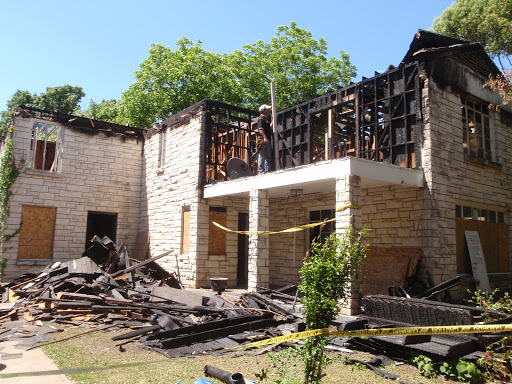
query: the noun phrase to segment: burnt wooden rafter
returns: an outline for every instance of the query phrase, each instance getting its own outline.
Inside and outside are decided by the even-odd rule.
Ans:
[[[420,166],[420,152],[418,144],[421,137],[421,121],[420,84],[418,74],[418,63],[414,62],[387,71],[356,83],[286,109],[277,113],[276,142],[273,149],[277,152],[275,169],[285,169],[307,164],[317,161],[329,160],[350,156],[412,168]],[[225,163],[232,157],[243,158],[254,170],[255,164],[254,155],[256,151],[255,144],[254,118],[258,116],[256,112],[212,101],[206,99],[205,104],[206,117],[205,132],[205,181],[210,183],[229,179]]]

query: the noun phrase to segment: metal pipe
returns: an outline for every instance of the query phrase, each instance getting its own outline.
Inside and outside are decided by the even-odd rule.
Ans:
[[[231,384],[231,374],[221,369],[214,367],[206,365],[204,369],[204,371],[205,375],[213,377],[218,379],[227,384]]]
[[[231,384],[246,384],[242,374],[237,372],[238,373],[233,373],[230,378],[231,380]]]
[[[258,384],[253,381],[248,379],[244,379],[243,375],[237,372],[232,374],[221,369],[214,367],[206,365],[204,369],[204,373],[206,376],[210,376],[220,380],[224,383],[229,384]]]

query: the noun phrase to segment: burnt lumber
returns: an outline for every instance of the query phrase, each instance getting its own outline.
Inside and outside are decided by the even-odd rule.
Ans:
[[[200,291],[184,290],[176,275],[167,271],[158,265],[157,260],[173,253],[167,252],[143,261],[131,259],[124,245],[117,246],[107,237],[94,236],[92,244],[80,258],[64,262],[57,262],[41,269],[25,273],[9,283],[1,285],[2,301],[0,305],[0,334],[6,338],[22,329],[3,328],[5,324],[15,321],[36,322],[46,321],[68,327],[87,327],[94,330],[106,327],[110,329],[127,329],[124,333],[113,337],[113,342],[121,341],[125,343],[138,340],[144,348],[153,350],[168,356],[181,356],[192,353],[218,351],[257,339],[274,337],[283,333],[278,325],[292,322],[299,316],[283,306],[283,301],[290,301],[296,297],[277,291],[233,297],[225,292],[221,295],[210,292],[206,295]],[[280,295],[279,301],[272,300],[271,295]]]

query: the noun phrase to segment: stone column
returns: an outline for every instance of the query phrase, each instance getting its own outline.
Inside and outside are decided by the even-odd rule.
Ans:
[[[248,266],[248,291],[256,291],[257,286],[269,287],[270,264],[269,257],[269,235],[249,235]],[[253,190],[250,192],[249,213],[249,231],[253,232],[260,231],[268,231],[270,227],[269,213],[269,195],[268,190]]]
[[[350,176],[348,175],[337,178],[336,183],[336,234],[339,236],[345,234],[350,226],[355,231],[360,230],[362,226],[361,209],[361,180],[359,176]],[[357,290],[351,289],[350,298],[347,303],[343,304],[345,312],[351,315],[355,315],[361,313],[361,295]]]

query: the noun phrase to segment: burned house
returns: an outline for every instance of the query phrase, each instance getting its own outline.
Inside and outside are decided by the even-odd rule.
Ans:
[[[148,256],[174,250],[160,265],[177,272],[185,287],[208,287],[211,277],[227,277],[228,285],[250,289],[299,283],[299,270],[312,238],[366,226],[372,230],[365,236],[369,245],[364,270],[363,293],[386,293],[389,285],[399,285],[418,268],[418,277],[438,283],[459,275],[463,278],[463,288],[472,288],[473,278],[464,230],[478,231],[491,286],[510,286],[510,221],[512,141],[512,107],[488,108],[499,103],[499,96],[483,86],[489,74],[500,73],[481,46],[419,30],[401,64],[375,76],[277,112],[274,171],[260,176],[256,172],[254,119],[259,113],[210,100],[202,100],[146,131],[55,113],[24,110],[15,117],[14,146],[17,163],[26,162],[14,186],[8,229],[15,230],[21,220],[24,224],[6,252],[8,275],[26,266],[72,257],[82,252],[90,236],[98,231],[125,243],[130,251],[149,239]],[[288,229],[336,218],[325,225],[294,231]]]

